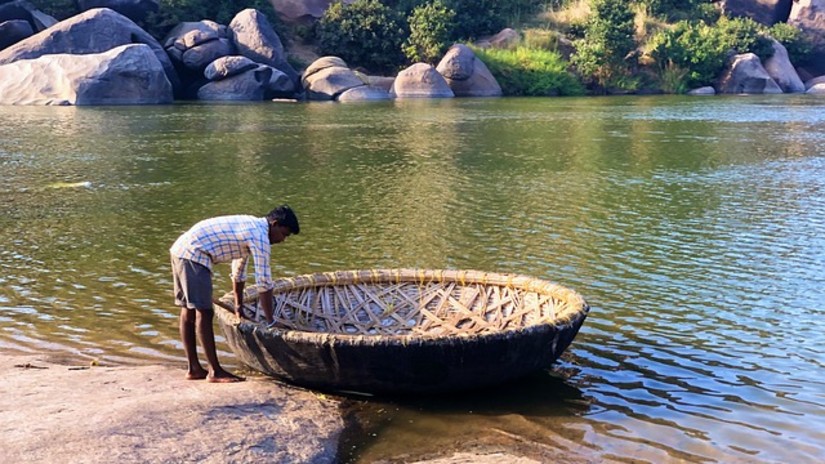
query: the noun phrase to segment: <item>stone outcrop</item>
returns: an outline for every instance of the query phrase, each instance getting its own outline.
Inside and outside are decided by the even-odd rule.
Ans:
[[[768,26],[781,22],[785,22],[789,17],[793,0],[720,0],[719,5],[721,11],[729,16],[736,17],[745,17],[753,19],[755,21]]]
[[[391,90],[390,95],[397,99],[414,98],[451,98],[455,96],[445,78],[431,65],[424,63],[416,63],[398,73]]]
[[[78,55],[102,53],[125,44],[145,44],[151,49],[157,60],[162,65],[167,78],[174,88],[180,84],[173,65],[166,52],[154,38],[126,17],[110,9],[102,8],[87,11],[60,22],[51,27],[0,51],[0,65],[20,60],[29,60],[52,54],[74,54]]]
[[[104,53],[79,55],[65,54],[51,54],[32,59],[24,59],[0,66],[0,104],[23,105],[105,105],[170,103],[173,98],[172,88],[167,78],[163,67],[150,47],[144,44],[134,44],[117,47]]]
[[[238,53],[256,62],[268,65],[288,75],[294,84],[298,84],[298,74],[286,59],[286,54],[279,36],[262,13],[254,9],[246,9],[236,14],[229,25],[230,35]]]
[[[825,75],[821,76],[819,76],[811,79],[805,82],[805,88],[808,89],[814,86],[815,85],[825,83]]]
[[[764,66],[767,72],[785,93],[800,93],[805,91],[805,86],[795,69],[789,58],[786,48],[776,40],[772,40],[773,44],[774,54],[766,60]]]
[[[443,76],[456,97],[496,97],[502,95],[502,89],[494,77],[484,63],[476,57],[474,52],[464,44],[456,44],[451,47],[439,63],[436,69]]]
[[[256,68],[260,65],[243,56],[225,56],[215,60],[204,69],[204,74],[207,80],[214,81],[224,79]]]
[[[782,93],[781,89],[764,68],[758,56],[752,53],[736,55],[730,60],[719,81],[717,88],[719,93],[730,94],[777,94]]]
[[[149,14],[159,12],[159,4],[158,0],[77,0],[77,4],[81,11],[85,11],[94,8],[109,8],[123,15],[136,22],[144,21]]]
[[[825,94],[825,83],[817,83],[812,86],[806,90],[807,95],[808,94],[812,94],[821,95]]]

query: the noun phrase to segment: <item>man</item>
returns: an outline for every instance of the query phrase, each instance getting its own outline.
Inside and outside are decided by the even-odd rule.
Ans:
[[[272,299],[272,282],[270,262],[271,245],[283,242],[287,237],[300,231],[297,217],[289,206],[283,205],[276,208],[263,218],[246,215],[225,216],[202,220],[178,238],[170,250],[176,304],[181,307],[180,320],[180,332],[188,364],[187,379],[194,380],[207,378],[211,382],[225,383],[245,380],[224,370],[218,362],[213,328],[212,289],[212,264],[231,261],[233,288],[236,315],[243,318],[241,310],[248,257],[252,255],[259,294],[259,301],[267,322],[271,323],[273,318]],[[198,359],[195,340],[196,327],[208,364],[208,371],[203,368]]]

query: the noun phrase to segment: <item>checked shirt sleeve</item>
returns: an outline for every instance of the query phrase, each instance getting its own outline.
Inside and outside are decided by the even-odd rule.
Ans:
[[[253,258],[256,278],[256,282],[259,292],[269,290],[273,288],[270,263],[270,258],[271,250],[267,239],[267,243],[255,243],[250,248],[251,254]]]
[[[232,260],[231,265],[231,276],[233,282],[245,282],[246,278],[246,272],[248,259],[248,255],[241,258]],[[257,265],[257,258],[255,261]]]

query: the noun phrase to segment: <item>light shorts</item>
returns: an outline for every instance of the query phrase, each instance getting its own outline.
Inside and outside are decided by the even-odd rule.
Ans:
[[[175,300],[177,306],[204,311],[212,311],[212,278],[211,271],[206,267],[193,261],[187,259],[171,256],[171,262]]]

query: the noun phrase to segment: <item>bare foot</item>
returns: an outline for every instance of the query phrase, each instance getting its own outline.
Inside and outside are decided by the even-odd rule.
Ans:
[[[208,376],[208,382],[215,383],[227,383],[240,382],[245,380],[245,378],[237,376],[228,372],[224,371]]]
[[[189,371],[186,376],[187,381],[188,380],[199,380],[207,378],[208,374],[207,370],[202,369],[198,370],[197,369],[195,370]]]

